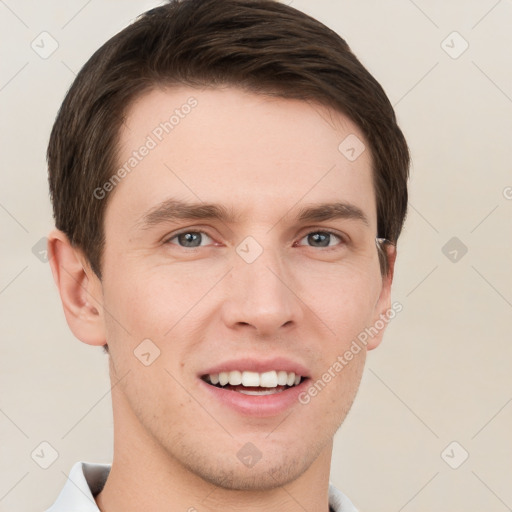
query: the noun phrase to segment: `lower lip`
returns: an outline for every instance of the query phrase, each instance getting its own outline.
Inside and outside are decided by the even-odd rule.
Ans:
[[[270,417],[279,415],[294,405],[299,403],[298,397],[301,392],[307,388],[309,379],[307,377],[298,385],[270,395],[246,395],[239,392],[221,388],[211,385],[200,379],[200,383],[211,396],[238,413],[246,416],[265,417]]]

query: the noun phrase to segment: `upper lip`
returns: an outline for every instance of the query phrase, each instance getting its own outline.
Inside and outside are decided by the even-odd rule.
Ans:
[[[239,359],[225,361],[209,368],[201,372],[199,376],[217,374],[222,372],[239,371],[250,371],[262,373],[274,370],[279,371],[293,372],[297,375],[304,377],[308,377],[308,370],[304,365],[284,357],[277,357],[270,359],[259,359],[247,357]]]

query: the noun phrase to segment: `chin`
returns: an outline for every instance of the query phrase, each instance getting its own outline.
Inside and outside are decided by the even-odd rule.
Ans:
[[[276,443],[254,440],[254,445],[262,446],[261,458],[246,465],[241,461],[242,457],[239,440],[232,442],[237,446],[227,447],[223,451],[209,450],[198,447],[179,454],[173,454],[187,470],[203,480],[219,488],[236,491],[267,491],[280,487],[296,480],[313,464],[325,446],[317,442],[307,444],[306,439],[297,439],[295,446],[284,443]]]
[[[286,460],[276,461],[264,461],[262,458],[254,467],[241,467],[240,463],[230,464],[221,464],[213,462],[211,466],[189,467],[197,476],[219,488],[235,491],[267,491],[281,487],[297,479],[306,471],[313,461],[307,461],[302,459],[286,457]]]

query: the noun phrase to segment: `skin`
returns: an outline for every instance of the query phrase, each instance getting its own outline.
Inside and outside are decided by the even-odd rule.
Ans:
[[[309,102],[256,95],[233,88],[199,90],[181,87],[149,91],[131,105],[120,133],[120,165],[172,111],[193,96],[199,103],[116,187],[110,196],[104,223],[106,238],[101,282],[91,270],[81,250],[71,247],[64,233],[54,229],[49,238],[52,269],[62,300],[67,322],[77,338],[90,345],[109,345],[114,421],[114,456],[111,474],[96,501],[101,511],[264,510],[326,512],[333,436],[345,418],[357,392],[367,352],[380,344],[383,330],[307,405],[297,403],[283,413],[267,417],[246,417],[207,396],[198,377],[202,370],[230,359],[244,357],[264,359],[282,355],[304,365],[314,382],[349,348],[353,340],[390,308],[390,291],[396,252],[389,246],[390,273],[381,276],[375,239],[377,220],[371,156],[368,148],[352,163],[337,148],[350,133],[365,141],[359,129],[344,115]],[[170,221],[142,230],[142,215],[167,198],[220,203],[241,215],[236,223],[200,219]],[[295,215],[301,206],[333,201],[345,201],[363,210],[369,225],[354,218],[298,224]],[[150,366],[145,366],[133,355],[137,345],[149,337],[162,353]],[[249,235],[261,245],[263,253],[249,265],[234,249]],[[261,460],[251,468],[241,463],[236,453],[249,441],[263,454]],[[182,229],[205,232],[198,248],[183,247],[173,234]],[[329,229],[347,238],[331,237],[328,249],[306,235]]]

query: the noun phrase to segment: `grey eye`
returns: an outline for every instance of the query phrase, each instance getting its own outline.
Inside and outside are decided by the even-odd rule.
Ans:
[[[168,242],[183,247],[193,248],[201,246],[201,242],[203,242],[205,237],[211,240],[209,236],[205,233],[200,231],[188,231],[176,235],[169,239]],[[173,243],[172,240],[176,240],[179,242],[177,244]]]
[[[338,242],[343,241],[341,237],[333,233],[326,231],[314,231],[304,236],[301,240],[307,239],[308,243],[313,247],[330,247],[336,245],[336,238]],[[298,244],[301,245],[306,245],[304,244]]]

